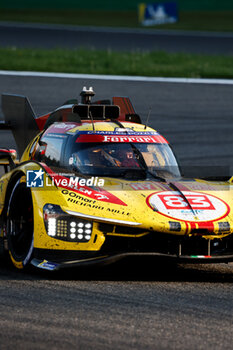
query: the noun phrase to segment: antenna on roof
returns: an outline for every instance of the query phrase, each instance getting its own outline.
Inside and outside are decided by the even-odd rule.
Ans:
[[[151,108],[152,109],[150,105],[149,109],[148,114],[145,125],[144,130],[146,129],[148,124],[151,112]]]
[[[91,103],[91,99],[95,94],[94,90],[93,92],[93,87],[89,87],[89,89],[86,88],[86,86],[84,86],[83,89],[80,94],[81,98],[81,103],[84,104],[89,104]]]
[[[95,132],[95,128],[93,118],[91,111],[89,111],[89,114],[91,119],[93,130],[94,134]]]

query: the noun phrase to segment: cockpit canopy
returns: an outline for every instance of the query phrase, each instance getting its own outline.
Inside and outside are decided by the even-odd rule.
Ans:
[[[56,172],[67,172],[74,173],[79,176],[100,176],[137,179],[152,177],[180,177],[180,173],[178,165],[174,155],[170,147],[161,136],[122,136],[121,139],[125,142],[119,142],[119,137],[115,137],[106,136],[106,133],[101,134],[89,133],[87,136],[76,134],[77,135],[63,134],[58,135],[47,132],[40,140],[40,147],[31,151],[33,159],[43,162],[53,169]],[[105,142],[100,142],[103,137]]]
[[[124,176],[128,171],[132,171],[136,174],[143,171],[155,175],[165,177],[179,177],[180,175],[179,169],[175,158],[168,144],[142,143],[99,143],[85,144],[77,143],[73,149],[69,162],[70,168],[85,175],[95,175],[119,177]]]

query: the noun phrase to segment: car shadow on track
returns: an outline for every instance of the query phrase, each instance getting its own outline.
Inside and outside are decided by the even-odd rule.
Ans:
[[[119,262],[110,265],[97,267],[84,267],[69,268],[58,271],[48,271],[37,269],[31,266],[27,269],[23,270],[18,270],[14,268],[8,260],[0,260],[0,280],[6,279],[10,280],[14,279],[19,280],[56,280],[79,281],[118,281],[137,281],[186,282],[232,283],[233,281],[233,263],[227,264],[178,264],[161,261],[155,261],[149,258],[144,258],[139,260],[130,258],[132,259],[125,259]]]
[[[74,269],[65,270],[56,272],[52,278],[55,279],[79,280],[86,281],[90,280],[113,281],[147,281],[181,282],[181,281],[188,282],[201,282],[226,283],[233,282],[233,265],[222,264],[206,265],[188,265],[160,262],[156,262],[152,260],[148,259],[137,261],[132,260],[128,261],[126,259],[114,264],[98,268]]]

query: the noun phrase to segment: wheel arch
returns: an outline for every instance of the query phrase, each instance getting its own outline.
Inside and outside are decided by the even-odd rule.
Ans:
[[[5,197],[4,206],[2,214],[3,220],[6,218],[8,206],[12,191],[14,187],[17,182],[21,177],[26,176],[26,174],[21,170],[19,170],[13,173],[11,177],[7,186],[6,194]]]

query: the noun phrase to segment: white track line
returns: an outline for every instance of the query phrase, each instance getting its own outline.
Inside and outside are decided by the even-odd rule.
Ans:
[[[124,34],[139,34],[157,36],[170,36],[199,37],[222,38],[233,38],[233,32],[217,32],[203,31],[169,30],[160,29],[138,28],[114,27],[88,26],[66,25],[38,23],[24,23],[20,22],[0,21],[0,27],[22,28],[46,30],[55,30],[85,32],[113,33]]]
[[[189,78],[176,78],[168,77],[170,78],[160,77],[155,77],[133,76],[129,76],[107,75],[99,75],[83,74],[61,73],[42,72],[20,71],[10,71],[0,70],[0,75],[7,76],[13,76],[36,77],[60,78],[77,79],[103,80],[126,81],[150,82],[174,83],[181,83],[202,84],[206,84],[229,85],[233,85],[233,79],[211,79]]]

